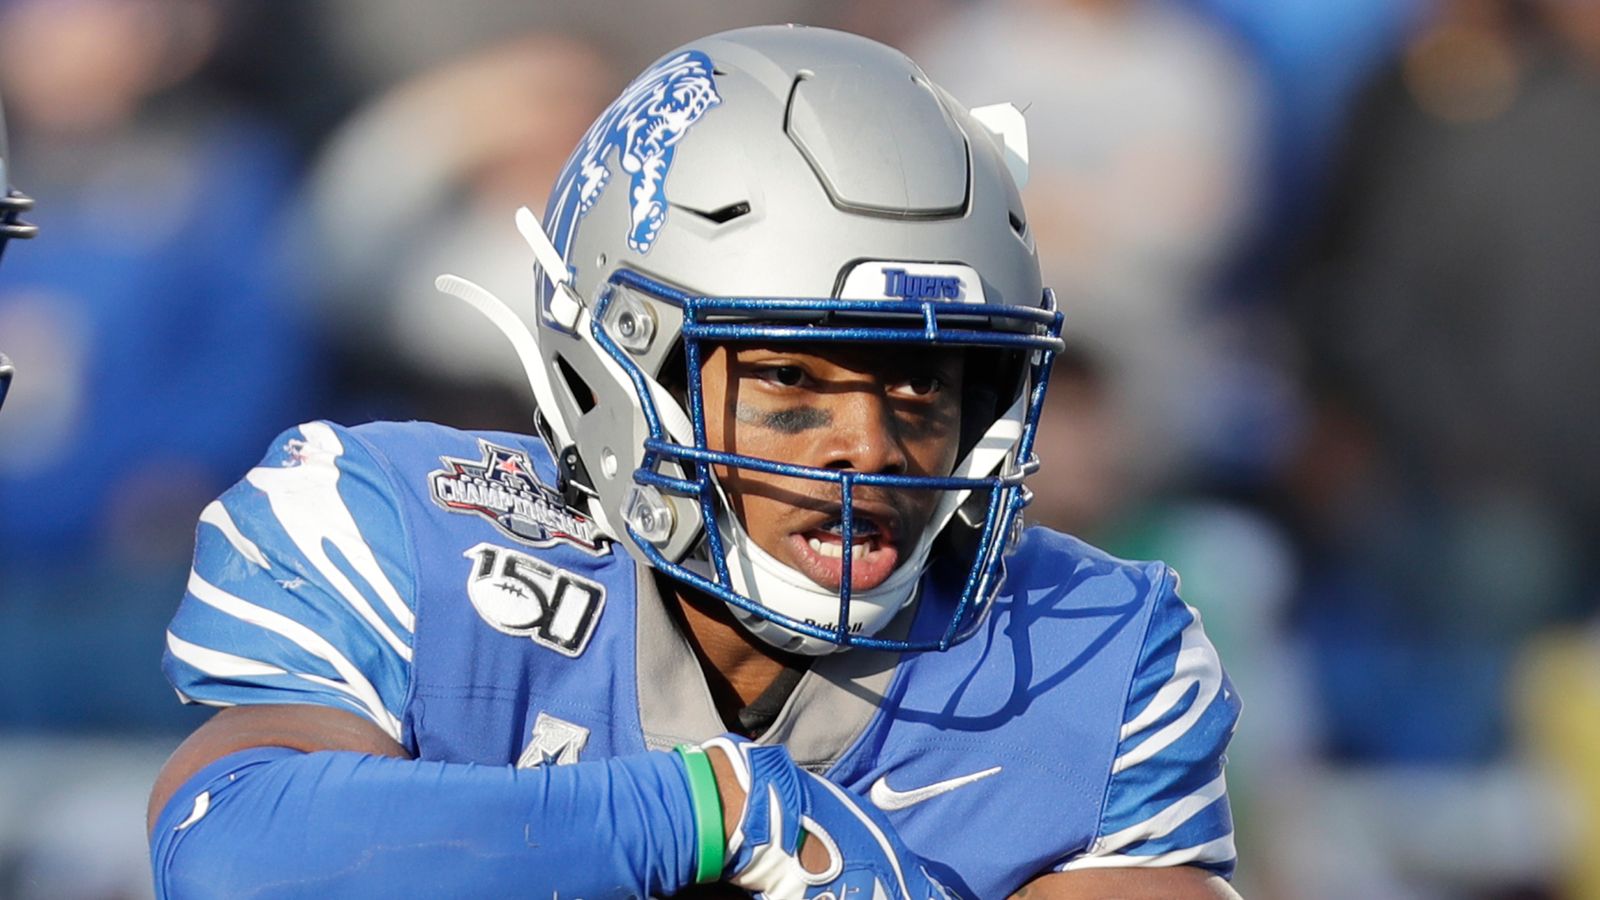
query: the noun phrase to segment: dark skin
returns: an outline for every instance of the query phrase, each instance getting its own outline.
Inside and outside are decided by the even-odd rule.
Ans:
[[[837,350],[807,346],[716,348],[702,365],[708,443],[714,448],[819,467],[908,474],[948,474],[954,465],[959,428],[962,358],[951,354]],[[228,754],[253,747],[274,746],[304,751],[338,750],[401,758],[410,754],[373,723],[350,712],[314,705],[264,705],[224,709],[195,731],[174,753],[159,774],[148,807],[149,828],[177,789],[203,767]],[[786,657],[739,626],[724,605],[663,579],[664,595],[676,608],[724,721],[735,722],[738,710],[758,697],[785,667]],[[782,561],[806,551],[794,538],[828,516],[827,484],[726,469],[719,474],[751,539]],[[1045,874],[1015,893],[1030,900],[1074,900],[1078,898],[1141,900],[1225,900],[1238,897],[1225,882],[1198,869],[1178,867],[1159,869],[1111,869]],[[931,498],[882,496],[863,490],[855,497],[857,504],[894,523],[906,535],[917,535],[931,512]],[[744,799],[726,759],[716,750],[710,753],[722,795],[725,830],[734,829]],[[821,870],[820,842],[812,841],[801,858],[806,867]],[[741,896],[738,890],[714,886],[696,896]]]

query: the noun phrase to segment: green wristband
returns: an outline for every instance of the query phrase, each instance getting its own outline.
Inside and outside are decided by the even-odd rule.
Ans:
[[[684,763],[690,789],[692,805],[695,817],[698,845],[696,860],[695,884],[720,881],[725,858],[725,844],[720,793],[710,760],[705,751],[695,745],[678,745],[675,750]]]

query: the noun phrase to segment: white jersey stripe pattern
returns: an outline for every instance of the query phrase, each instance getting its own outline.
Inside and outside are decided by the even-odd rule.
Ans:
[[[1220,776],[1197,791],[1178,801],[1151,818],[1104,837],[1097,841],[1094,850],[1095,854],[1115,853],[1139,842],[1166,836],[1226,794],[1225,776]]]
[[[218,679],[242,680],[278,677],[303,680],[318,686],[338,691],[350,699],[345,705],[353,711],[367,718],[372,718],[368,703],[353,689],[339,681],[307,673],[294,673],[268,663],[204,647],[185,641],[168,631],[167,647],[172,656]],[[228,701],[194,697],[180,690],[178,695],[187,702],[220,707],[228,707],[238,705]]]
[[[398,742],[402,736],[398,715],[385,708],[378,692],[358,667],[353,664],[323,637],[304,625],[280,614],[248,602],[213,585],[191,570],[188,589],[191,596],[246,623],[256,625],[281,635],[311,654],[327,662],[344,680],[344,684],[303,674],[299,676],[337,689],[357,699],[368,717]]]
[[[1236,855],[1232,831],[1226,835],[1199,845],[1149,855],[1127,854],[1090,855],[1080,856],[1058,867],[1058,872],[1084,869],[1136,867],[1164,867],[1201,864],[1234,859]]]
[[[183,699],[216,707],[252,703],[315,703],[352,711],[369,719],[397,741],[404,742],[403,712],[409,690],[415,625],[413,563],[406,541],[407,528],[386,465],[359,436],[328,423],[311,423],[284,433],[259,465],[203,512],[186,596],[170,626],[163,669]]]
[[[288,675],[287,671],[280,667],[260,661],[204,647],[189,642],[167,631],[167,647],[174,656],[216,678],[234,679],[265,676]]]
[[[263,569],[271,570],[270,562],[255,543],[243,535],[226,508],[220,500],[214,500],[202,511],[199,521],[203,524],[210,525],[218,529],[235,549],[248,560]]]
[[[1115,760],[1112,771],[1116,773],[1147,760],[1184,736],[1206,711],[1221,689],[1223,680],[1218,655],[1202,630],[1199,613],[1191,607],[1186,607],[1192,618],[1182,632],[1180,649],[1172,676],[1143,711],[1122,727],[1120,737],[1124,741],[1152,727],[1173,712],[1186,696],[1197,688],[1198,692],[1184,713]]]
[[[325,541],[334,545],[380,597],[389,613],[408,633],[414,629],[414,615],[379,566],[348,508],[340,499],[337,487],[340,475],[337,460],[345,451],[334,431],[322,422],[304,424],[301,429],[307,440],[295,449],[302,457],[299,465],[288,468],[258,467],[250,471],[245,480],[266,495],[281,526],[304,556],[339,594],[403,659],[411,660],[411,647],[376,612],[363,594],[331,560],[322,546]]]
[[[1221,753],[1238,722],[1239,704],[1212,645],[1203,633],[1199,613],[1176,596],[1176,575],[1168,569],[1129,689],[1117,751],[1111,761],[1111,782],[1102,811],[1099,834],[1082,853],[1058,864],[1057,870],[1119,866],[1201,865],[1227,875],[1236,857]]]

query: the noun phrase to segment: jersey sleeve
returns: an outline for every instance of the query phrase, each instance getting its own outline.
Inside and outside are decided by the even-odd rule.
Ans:
[[[168,630],[163,670],[184,701],[217,706],[270,703],[307,703],[347,709],[371,720],[397,741],[402,741],[401,720],[410,678],[415,609],[413,555],[385,462],[352,431],[316,421],[282,434],[263,462],[201,513],[188,589]]]
[[[1202,628],[1200,614],[1178,597],[1176,573],[1166,568],[1130,688],[1097,836],[1087,851],[1056,867],[1058,871],[1108,867],[1197,866],[1231,878],[1235,862],[1232,821],[1224,776],[1225,751],[1240,713],[1240,701]]]

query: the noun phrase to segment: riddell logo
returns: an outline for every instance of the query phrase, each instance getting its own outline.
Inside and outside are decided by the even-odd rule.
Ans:
[[[959,277],[947,276],[920,275],[897,268],[886,268],[881,271],[885,278],[884,295],[895,296],[910,300],[933,299],[960,300],[962,293],[962,283]]]

